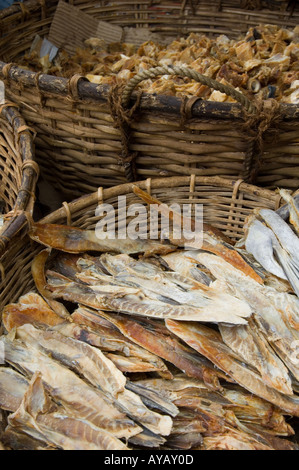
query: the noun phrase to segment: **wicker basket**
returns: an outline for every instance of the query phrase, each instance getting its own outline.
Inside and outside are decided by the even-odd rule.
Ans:
[[[273,114],[276,132],[274,142],[271,124],[267,132],[259,133],[257,129],[265,129],[260,113],[251,107],[251,129],[244,127],[249,116],[243,112],[249,105],[230,103],[215,103],[207,101],[185,101],[178,98],[143,94],[135,115],[127,111],[130,118],[130,127],[123,126],[122,113],[112,114],[108,101],[110,88],[92,84],[77,76],[69,80],[31,72],[13,65],[19,56],[29,49],[36,34],[47,37],[56,6],[58,1],[30,0],[11,7],[0,13],[2,36],[0,43],[0,78],[6,81],[7,95],[21,106],[26,120],[36,131],[37,160],[46,179],[62,192],[67,200],[95,190],[98,186],[109,187],[137,178],[176,176],[195,174],[199,176],[223,176],[229,178],[241,177],[246,181],[272,188],[282,186],[297,189],[299,185],[298,119],[299,111],[296,105],[281,105],[279,111],[280,119],[275,119],[278,114]],[[153,0],[108,2],[73,0],[72,4],[96,18],[122,26],[145,27],[166,37],[184,36],[193,31],[212,35],[227,34],[233,38],[260,23],[272,23],[291,28],[298,24],[299,12],[286,9],[287,1],[214,1],[171,1]],[[137,96],[133,93],[132,100],[125,100],[130,110]],[[255,140],[256,135],[260,136],[258,150]],[[252,11],[248,7],[261,8]],[[235,90],[227,89],[229,95]],[[264,144],[261,149],[261,136]],[[266,4],[271,9],[264,9]]]
[[[269,190],[249,185],[239,180],[230,180],[217,177],[193,177],[178,177],[155,179],[150,179],[136,183],[139,187],[149,192],[163,202],[169,204],[175,203],[182,204],[203,204],[204,210],[204,220],[235,240],[242,238],[245,218],[257,207],[276,209],[280,206],[281,197]],[[14,302],[22,295],[34,288],[31,272],[31,263],[35,255],[42,249],[41,245],[34,244],[26,237],[16,239],[11,243],[7,251],[0,260],[5,277],[0,285],[0,315],[3,308],[7,303]],[[82,197],[68,204],[64,203],[62,207],[44,218],[41,222],[71,225],[86,229],[93,228],[99,219],[95,216],[96,207],[101,203],[112,204],[117,210],[118,196],[126,196],[127,205],[143,202],[133,193],[131,182],[111,188],[105,189],[101,188],[96,192]],[[119,216],[121,220],[123,215],[116,212],[116,224]]]
[[[33,213],[35,187],[39,170],[37,164],[34,159],[34,146],[33,141],[34,137],[32,131],[26,124],[15,105],[10,102],[0,107],[0,199],[4,204],[5,223],[0,229],[0,255],[2,254],[8,243],[22,226],[26,220],[24,212]]]

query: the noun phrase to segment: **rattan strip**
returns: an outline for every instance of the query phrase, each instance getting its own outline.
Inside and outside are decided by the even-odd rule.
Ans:
[[[3,133],[0,148],[0,175],[1,179],[0,192],[0,196],[6,203],[6,217],[7,221],[1,230],[0,237],[0,255],[4,252],[9,242],[26,222],[26,217],[22,214],[27,211],[32,212],[35,198],[35,188],[39,173],[39,168],[34,156],[33,132],[27,125],[14,103],[8,102],[1,106],[0,113],[2,117],[2,123],[6,124],[1,126]]]

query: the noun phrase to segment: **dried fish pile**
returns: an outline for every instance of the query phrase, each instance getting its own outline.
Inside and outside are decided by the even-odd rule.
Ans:
[[[177,241],[170,236],[170,243],[146,240],[121,240],[113,241],[96,239],[91,231],[68,227],[36,224],[32,227],[31,238],[47,247],[33,260],[32,271],[37,291],[24,294],[16,304],[7,305],[2,312],[2,323],[6,333],[0,337],[0,346],[4,352],[5,364],[0,370],[0,442],[7,448],[19,449],[166,449],[298,450],[290,417],[299,418],[299,361],[293,361],[299,339],[298,328],[299,301],[289,283],[269,273],[242,251],[234,248],[228,240],[211,227],[205,225],[202,249],[180,250],[183,240]],[[156,201],[136,188],[135,192],[148,202]],[[173,214],[173,223],[179,223],[178,216]]]
[[[32,70],[59,76],[70,77],[77,73],[83,75],[93,83],[110,85],[126,82],[140,72],[160,65],[175,66],[185,66],[227,85],[231,85],[251,98],[255,95],[265,98],[274,98],[282,102],[299,104],[299,30],[297,26],[293,31],[282,29],[275,25],[261,25],[254,28],[250,28],[246,35],[238,40],[230,40],[227,36],[222,35],[214,39],[206,36],[192,33],[186,39],[182,38],[174,41],[167,46],[151,41],[146,42],[139,47],[129,44],[107,44],[102,40],[91,38],[85,41],[86,49],[78,49],[74,56],[69,56],[65,51],[61,51],[51,64],[48,56],[40,58],[35,50],[24,56],[19,64]],[[209,87],[193,82],[186,78],[163,76],[156,79],[145,80],[139,87],[148,93],[155,93],[176,96],[195,96],[214,101],[233,101],[233,99],[218,91],[213,91]]]
[[[249,219],[245,244],[246,248],[265,269],[279,278],[289,281],[292,286],[295,293],[299,297],[299,209],[298,198],[293,198],[289,192],[282,189],[280,193],[283,199],[287,202],[287,206],[278,214],[270,210],[259,210]]]

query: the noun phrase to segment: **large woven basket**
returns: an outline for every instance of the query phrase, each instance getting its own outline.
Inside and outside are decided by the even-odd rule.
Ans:
[[[0,229],[0,255],[2,254],[8,243],[14,236],[26,221],[25,212],[32,214],[33,210],[35,195],[35,188],[39,170],[34,155],[34,133],[26,124],[15,105],[11,103],[6,103],[0,107],[0,199],[4,205],[4,216],[5,220],[4,224]]]
[[[24,52],[29,50],[35,35],[47,36],[57,4],[55,0],[31,0],[14,5],[0,13],[2,36],[0,43],[0,78],[6,81],[7,95],[21,106],[25,119],[37,131],[36,144],[37,159],[45,178],[59,189],[67,200],[95,190],[98,186],[108,187],[136,179],[195,174],[199,176],[221,176],[229,178],[241,177],[246,181],[272,188],[279,186],[297,189],[299,185],[298,107],[294,105],[281,105],[279,111],[280,119],[273,115],[276,130],[274,139],[271,124],[267,132],[261,135],[258,131],[266,124],[260,121],[260,113],[244,99],[239,103],[215,103],[207,101],[186,102],[178,98],[143,94],[137,113],[132,116],[130,127],[130,139],[122,139],[128,130],[120,129],[118,116],[112,116],[108,101],[110,87],[95,85],[76,76],[69,80],[23,70],[13,64]],[[260,23],[274,23],[280,26],[292,28],[298,24],[299,12],[285,9],[289,2],[279,1],[182,1],[161,1],[154,0],[108,2],[72,0],[72,4],[96,18],[122,26],[145,27],[166,37],[185,36],[192,31],[213,35],[226,34],[233,38]],[[133,84],[123,96],[123,107],[131,108],[136,97]],[[263,146],[257,150],[255,139],[257,135],[263,138]],[[251,129],[245,128],[249,110]],[[227,89],[227,94],[233,94],[235,89]],[[193,71],[176,71],[182,75]],[[251,6],[259,9],[247,10]]]
[[[239,180],[231,180],[214,177],[176,177],[156,179],[149,179],[135,184],[147,191],[166,204],[203,204],[204,221],[211,224],[222,231],[234,240],[239,240],[244,234],[244,221],[254,208],[259,207],[277,209],[280,205],[281,197],[269,190],[249,185]],[[100,188],[97,192],[83,196],[68,204],[64,203],[62,207],[44,218],[41,222],[59,224],[67,224],[86,229],[94,228],[99,219],[95,215],[96,207],[103,203],[113,205],[117,210],[118,196],[126,196],[127,206],[136,203],[143,203],[133,192],[131,182],[111,188],[106,189]],[[7,251],[0,260],[5,277],[0,285],[0,315],[3,308],[7,303],[14,302],[22,295],[34,288],[31,272],[31,263],[35,255],[41,250],[42,246],[31,242],[27,236],[11,242]],[[123,213],[116,212],[116,224],[123,219]]]

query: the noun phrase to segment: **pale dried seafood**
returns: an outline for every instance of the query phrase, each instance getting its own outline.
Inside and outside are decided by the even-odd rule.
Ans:
[[[126,450],[130,449],[219,450],[299,450],[294,438],[299,414],[299,373],[297,355],[299,339],[299,301],[291,285],[287,286],[224,236],[208,225],[203,225],[203,249],[183,250],[185,239],[156,242],[154,252],[148,243],[131,242],[105,250],[90,231],[41,224],[32,228],[31,237],[49,247],[40,251],[32,263],[32,272],[38,292],[27,292],[15,303],[6,306],[2,313],[3,334],[0,338],[0,350],[4,351],[5,364],[0,369],[0,441],[5,448],[19,449]],[[294,257],[297,220],[297,202],[282,192],[289,204],[287,219],[291,213],[292,238],[283,225],[277,224],[277,217],[291,229],[278,214],[261,210],[259,214],[272,230],[277,240]],[[149,203],[160,203],[134,188],[137,194]],[[174,227],[182,224],[181,216],[172,213]]]
[[[280,190],[281,197],[288,203],[288,208],[286,220],[273,211],[264,209],[255,211],[256,213],[248,219],[247,228],[247,233],[245,239],[245,244],[246,248],[264,268],[279,278],[288,280],[297,296],[299,296],[299,240],[298,236],[299,232],[299,211],[297,201],[285,190]],[[264,252],[261,247],[265,247]]]
[[[261,25],[250,28],[245,36],[232,40],[223,34],[213,39],[201,34],[192,33],[186,38],[179,38],[167,45],[147,41],[139,47],[128,44],[107,44],[102,40],[91,38],[85,41],[86,49],[78,49],[75,55],[71,57],[62,49],[51,65],[47,57],[40,59],[35,51],[24,56],[19,62],[22,66],[36,71],[69,78],[73,75],[79,73],[93,83],[107,85],[126,82],[140,72],[160,65],[175,66],[186,66],[224,84],[230,85],[250,97],[273,98],[286,103],[298,104],[299,80],[298,60],[299,56],[299,39],[297,26],[293,31],[274,25]],[[138,86],[145,92],[177,96],[193,96],[218,102],[233,101],[233,98],[199,83],[194,83],[187,78],[164,75],[155,79],[147,79]]]

